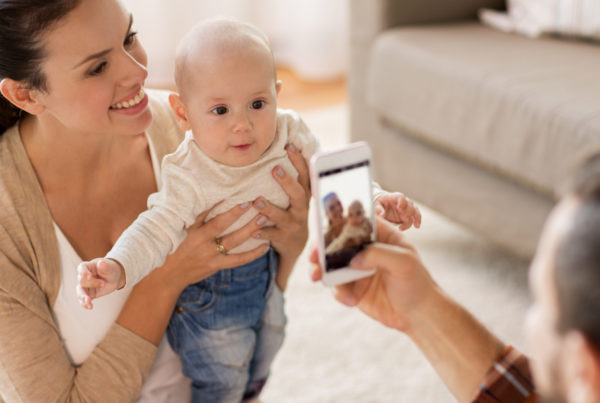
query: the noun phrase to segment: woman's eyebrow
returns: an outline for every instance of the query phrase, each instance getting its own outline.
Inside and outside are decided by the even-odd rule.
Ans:
[[[81,62],[74,66],[74,69],[92,60],[100,58],[104,56],[112,51],[112,48],[109,48],[95,53],[88,56],[83,60]],[[134,15],[130,14],[128,27],[126,31],[125,38],[129,35],[133,22],[133,16]]]
[[[104,50],[101,51],[88,56],[86,58],[76,65],[75,65],[73,69],[75,69],[84,64],[92,60],[100,58],[104,56],[112,51],[112,48]]]

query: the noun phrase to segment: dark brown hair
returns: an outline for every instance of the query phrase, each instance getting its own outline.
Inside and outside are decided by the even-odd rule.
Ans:
[[[40,67],[45,55],[42,40],[43,34],[77,6],[82,0],[0,0],[0,80],[7,78],[24,83],[30,88],[46,90],[46,79]],[[0,94],[0,134],[18,121],[21,111]]]

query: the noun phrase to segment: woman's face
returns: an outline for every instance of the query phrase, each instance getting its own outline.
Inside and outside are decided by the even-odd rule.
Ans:
[[[36,91],[35,96],[45,108],[39,117],[56,130],[68,130],[86,133],[108,133],[134,135],[144,132],[152,120],[151,113],[148,107],[148,98],[143,92],[143,85],[147,75],[147,57],[132,28],[132,17],[118,0],[83,0],[80,5],[66,16],[42,38],[46,57],[41,67],[46,77],[47,91]]]
[[[333,196],[326,200],[325,204],[326,212],[328,219],[333,223],[343,220],[343,207],[340,201],[337,197]]]

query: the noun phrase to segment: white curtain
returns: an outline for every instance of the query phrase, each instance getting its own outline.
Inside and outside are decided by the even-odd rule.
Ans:
[[[347,35],[348,13],[347,0],[229,0],[211,1],[189,0],[123,0],[126,7],[134,14],[134,26],[149,56],[149,77],[147,85],[151,87],[173,87],[173,60],[175,48],[182,37],[194,24],[203,19],[218,16],[229,16],[252,23],[257,26],[269,36],[278,65],[289,67],[303,79],[311,81],[321,81],[339,77],[346,73],[348,53]]]

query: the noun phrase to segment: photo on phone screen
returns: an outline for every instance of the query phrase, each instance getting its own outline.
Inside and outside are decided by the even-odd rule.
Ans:
[[[373,211],[369,165],[369,160],[363,160],[347,165],[319,172],[319,193],[321,197],[320,201],[323,213],[320,223],[324,237],[325,265],[325,271],[328,272],[347,267],[351,259],[368,244],[374,241],[373,220]]]

